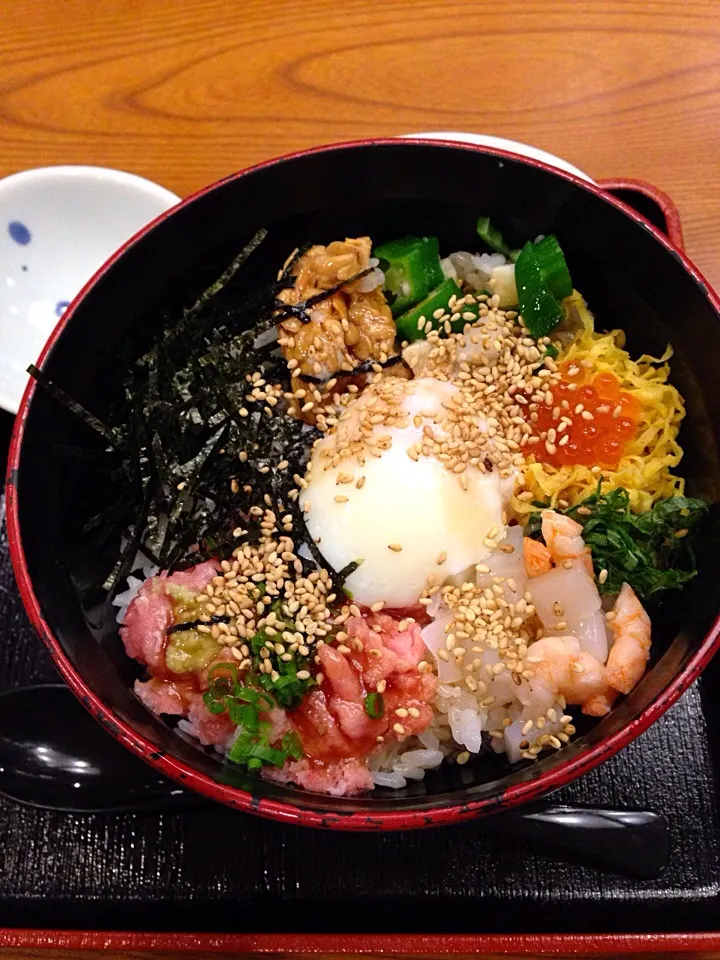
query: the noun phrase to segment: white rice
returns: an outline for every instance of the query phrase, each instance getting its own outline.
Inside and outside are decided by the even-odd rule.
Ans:
[[[370,292],[379,287],[384,286],[385,278],[383,271],[379,269],[379,260],[376,258],[370,258],[369,265],[374,270],[354,283],[354,288],[360,292],[366,293]]]
[[[145,557],[143,553],[139,551],[136,555],[133,566],[133,571],[138,573],[142,576],[130,575],[127,579],[127,586],[126,590],[116,595],[111,604],[119,608],[116,615],[116,620],[120,625],[124,622],[128,607],[137,595],[140,589],[147,580],[155,576],[160,572],[160,568]],[[125,545],[121,543],[121,551]]]
[[[450,261],[455,270],[457,279],[466,283],[472,289],[478,292],[488,288],[488,284],[496,267],[506,265],[506,259],[502,254],[494,253],[473,254],[467,251],[458,251],[449,255]]]

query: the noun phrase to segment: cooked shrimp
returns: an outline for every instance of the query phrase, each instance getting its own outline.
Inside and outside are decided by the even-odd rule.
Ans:
[[[552,569],[552,556],[550,550],[539,541],[526,537],[523,540],[523,549],[525,566],[527,575],[531,578],[547,573]]]
[[[627,694],[633,689],[643,676],[650,655],[651,639],[651,626],[649,617],[633,590],[628,584],[624,583],[616,601],[612,623],[614,643],[609,655],[605,673],[607,683],[617,691]]]
[[[611,710],[619,693],[606,683],[604,691],[599,692],[585,701],[582,707],[582,712],[589,716],[600,717],[607,715]]]
[[[606,692],[607,688],[603,664],[592,655],[581,650],[579,642],[574,636],[546,637],[534,642],[528,649],[528,665],[533,671],[534,677],[530,682],[531,689],[538,685],[562,695],[568,703],[581,704],[585,713],[585,705],[593,703],[597,696]],[[539,662],[535,662],[535,658],[540,658]]]
[[[543,510],[541,514],[542,522],[542,535],[555,563],[559,565],[565,561],[570,560],[580,559],[592,577],[593,571],[590,549],[584,542],[582,535],[582,525],[568,517],[553,510]]]

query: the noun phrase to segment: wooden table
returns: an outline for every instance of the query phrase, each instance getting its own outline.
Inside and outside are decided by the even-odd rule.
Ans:
[[[326,142],[423,130],[467,130],[514,138],[556,152],[597,178],[623,176],[648,179],[668,192],[680,207],[688,251],[711,282],[720,287],[720,3],[707,0],[504,0],[248,0],[0,0],[0,175],[47,164],[86,163],[126,169],[153,179],[182,195],[245,166],[282,153]],[[0,949],[0,958],[37,955]]]
[[[716,286],[720,281],[720,5],[712,0],[576,0],[305,0],[183,0],[1,0],[0,27],[0,175],[43,164],[90,163],[127,169],[155,180],[183,195],[239,168],[282,153],[320,143],[422,130],[469,130],[510,137],[542,147],[568,159],[597,178],[619,175],[646,178],[670,193],[680,206],[689,253]]]

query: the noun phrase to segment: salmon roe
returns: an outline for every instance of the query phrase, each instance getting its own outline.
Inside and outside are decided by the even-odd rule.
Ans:
[[[567,361],[560,365],[561,380],[553,389],[553,407],[542,404],[537,413],[534,433],[541,438],[534,448],[534,454],[539,461],[556,466],[576,464],[616,469],[628,443],[636,435],[640,409],[638,401],[627,392],[622,391],[619,379],[612,372],[600,372],[589,380],[583,365]]]

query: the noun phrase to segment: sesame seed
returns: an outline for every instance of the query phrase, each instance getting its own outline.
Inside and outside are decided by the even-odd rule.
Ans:
[[[388,544],[388,549],[389,549],[394,552],[401,552],[403,548],[401,544],[393,543],[392,544]]]
[[[457,755],[456,759],[456,763],[460,765],[464,765],[469,761],[470,757],[470,753],[467,751],[462,751]]]

